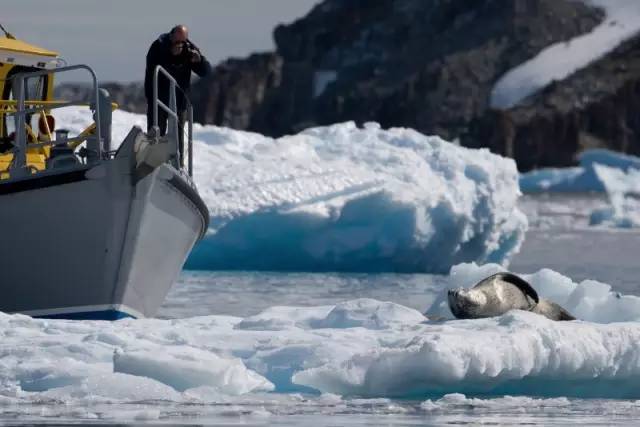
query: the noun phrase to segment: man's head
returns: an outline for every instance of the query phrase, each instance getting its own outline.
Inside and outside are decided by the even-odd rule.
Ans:
[[[188,37],[188,31],[185,25],[178,25],[174,27],[170,30],[171,54],[174,55],[178,55],[182,53],[185,48]]]

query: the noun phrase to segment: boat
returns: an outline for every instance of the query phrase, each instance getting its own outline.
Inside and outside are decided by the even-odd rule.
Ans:
[[[107,91],[99,88],[95,72],[87,64],[65,65],[58,53],[24,42],[5,32],[0,38],[0,227],[2,238],[0,249],[0,312],[19,313],[35,317],[98,320],[115,320],[128,317],[141,318],[155,316],[193,247],[208,229],[209,213],[193,181],[192,107],[187,103],[188,135],[180,143],[176,98],[179,86],[161,66],[155,70],[154,111],[155,125],[148,134],[135,125],[120,144],[112,144],[111,135],[112,102]],[[54,78],[68,72],[85,73],[91,85],[91,101],[86,103],[54,99]],[[78,135],[55,127],[55,110],[71,106],[90,109],[94,122]],[[169,80],[171,88],[168,105],[157,98],[157,79],[162,75]],[[157,110],[164,109],[169,116],[168,130],[165,136],[158,131]]]

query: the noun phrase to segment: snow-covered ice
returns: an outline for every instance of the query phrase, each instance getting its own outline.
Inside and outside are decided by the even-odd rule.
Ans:
[[[628,169],[627,171],[602,165],[596,165],[594,169],[605,189],[610,203],[610,207],[594,210],[591,214],[591,225],[603,225],[621,228],[635,228],[640,227],[640,169]]]
[[[507,72],[493,87],[490,103],[493,108],[506,109],[513,107],[529,96],[535,93],[555,80],[562,80],[571,74],[610,52],[623,42],[636,34],[640,31],[640,3],[636,0],[581,0],[585,3],[603,9],[606,15],[605,19],[589,33],[579,36],[567,41],[554,44],[546,48],[533,58]]]
[[[531,171],[520,176],[519,183],[522,192],[526,193],[549,192],[606,192],[607,188],[604,183],[601,175],[596,172],[595,166],[605,166],[626,172],[635,169],[640,170],[640,158],[630,155],[603,149],[592,149],[581,152],[578,158],[580,166],[563,168],[548,168]]]
[[[186,266],[193,269],[252,269],[265,270],[447,272],[451,266],[461,262],[507,262],[521,245],[527,225],[526,218],[518,209],[518,175],[514,161],[492,154],[487,149],[473,150],[462,148],[436,137],[425,136],[410,129],[381,129],[375,122],[358,129],[352,122],[307,130],[297,135],[274,139],[257,134],[210,126],[195,126],[195,180],[211,214],[211,226],[205,239],[195,249]],[[69,108],[56,112],[59,126],[78,132],[90,123],[89,111]],[[121,141],[133,125],[144,126],[145,116],[116,111],[113,118],[114,143]]]
[[[602,226],[618,228],[636,228],[640,226],[640,158],[602,149],[584,151],[579,158],[581,164],[577,167],[552,169],[544,169],[530,172],[520,176],[520,186],[523,192],[527,193],[546,192],[605,192],[610,205],[595,209],[591,212],[589,222],[593,226]]]
[[[576,282],[546,269],[527,277],[540,294],[562,304],[582,320],[571,322],[554,322],[532,313],[513,311],[497,318],[474,320],[429,320],[420,311],[394,303],[362,298],[324,306],[296,307],[272,307],[250,317],[212,315],[180,319],[123,320],[115,322],[82,322],[32,319],[26,316],[0,314],[0,400],[7,406],[52,400],[70,405],[162,401],[180,404],[202,404],[208,402],[240,402],[250,395],[262,400],[265,392],[286,393],[329,393],[345,398],[438,397],[450,392],[471,395],[519,395],[640,398],[637,380],[640,375],[640,298],[612,293],[608,285],[592,281]],[[441,292],[452,286],[470,286],[482,277],[502,268],[498,265],[456,265]],[[447,316],[437,298],[428,313]]]

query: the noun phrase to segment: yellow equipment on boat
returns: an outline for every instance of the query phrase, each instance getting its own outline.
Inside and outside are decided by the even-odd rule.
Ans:
[[[14,119],[16,111],[16,100],[13,92],[12,77],[19,73],[43,70],[54,70],[59,64],[61,60],[58,53],[19,40],[9,34],[4,37],[0,37],[0,180],[9,178],[9,169],[14,158],[14,154],[8,150],[15,135],[15,126]],[[49,73],[37,79],[30,79],[25,88],[26,92],[25,105],[34,111],[26,117],[27,146],[26,155],[26,166],[34,172],[45,170],[54,140],[55,121],[49,109],[71,104],[66,101],[54,100],[54,73]],[[95,133],[95,122],[80,133],[76,139],[67,145],[74,149],[81,145],[85,138]],[[112,103],[112,110],[117,109],[117,104]]]
[[[41,48],[10,37],[0,37],[0,137],[5,144],[10,144],[14,130],[13,116],[16,107],[14,97],[11,77],[18,73],[46,69],[52,69],[56,67],[59,61],[57,52]],[[28,117],[27,138],[29,144],[26,155],[27,166],[36,170],[44,170],[50,149],[50,144],[37,144],[51,141],[54,124],[47,105],[53,97],[53,75],[47,75],[27,87],[27,105],[40,108],[38,116],[39,128],[37,134],[33,129],[34,116]],[[13,158],[13,153],[0,153],[0,179],[5,179],[9,177],[8,170]]]

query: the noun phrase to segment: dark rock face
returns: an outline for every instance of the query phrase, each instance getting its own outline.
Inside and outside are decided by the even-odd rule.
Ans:
[[[319,5],[306,17],[290,25],[277,27],[274,34],[281,63],[269,70],[277,77],[271,80],[279,83],[255,94],[256,99],[251,99],[250,86],[264,86],[259,79],[236,66],[232,74],[242,74],[236,80],[249,79],[245,87],[229,87],[223,99],[208,100],[227,110],[225,115],[205,113],[204,121],[223,125],[247,121],[245,116],[235,120],[233,116],[246,114],[233,108],[239,104],[251,104],[254,112],[248,122],[248,129],[271,135],[290,133],[305,127],[351,120],[359,122],[374,120],[385,126],[408,126],[430,134],[436,133],[446,138],[454,138],[464,133],[469,122],[486,111],[491,86],[503,73],[534,55],[548,45],[587,32],[601,20],[601,13],[580,3],[562,0],[402,0],[327,0]],[[218,85],[215,77],[201,82],[200,89]]]
[[[492,151],[515,158],[521,170],[550,166],[567,166],[575,163],[576,154],[585,148],[603,147],[640,155],[640,66],[640,36],[626,43],[610,54],[564,80],[553,84],[510,110],[498,111],[489,108],[490,93],[495,83],[505,72],[531,58],[546,47],[592,30],[605,17],[601,11],[574,0],[324,0],[302,19],[275,29],[276,52],[250,55],[247,59],[230,59],[217,66],[212,75],[193,83],[192,92],[196,121],[277,136],[295,132],[308,127],[352,120],[358,122],[377,121],[384,127],[402,126],[414,128],[425,134],[437,134],[449,140],[458,138],[463,145],[471,147],[489,147]],[[146,106],[141,87],[112,85],[109,89],[122,108],[144,113]]]
[[[562,81],[552,84],[540,93],[527,100],[521,105],[506,111],[489,111],[471,122],[469,132],[461,139],[465,145],[476,147],[489,147],[492,151],[515,158],[521,170],[550,166],[565,166],[575,163],[577,154],[587,148],[606,148],[640,156],[640,55],[640,37],[636,37],[623,44],[610,54]]]
[[[252,120],[259,114],[269,92],[281,86],[282,66],[282,59],[274,53],[255,54],[244,60],[231,59],[216,67],[212,75],[195,83],[192,89],[191,99],[194,105],[194,120],[203,123],[211,123],[237,129],[250,129]]]

